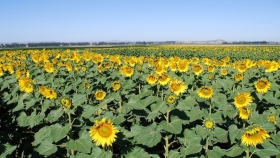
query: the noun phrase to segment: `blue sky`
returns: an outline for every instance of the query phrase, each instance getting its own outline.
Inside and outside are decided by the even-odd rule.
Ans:
[[[106,0],[48,0],[44,1],[36,0],[4,0],[0,2],[0,43],[19,42],[17,43],[32,42],[70,42],[103,41],[167,41],[171,40],[180,41],[213,40],[220,39],[234,41],[258,41],[262,40],[271,41],[280,41],[280,1],[274,0],[267,1],[263,0],[199,0],[195,1],[189,0]]]

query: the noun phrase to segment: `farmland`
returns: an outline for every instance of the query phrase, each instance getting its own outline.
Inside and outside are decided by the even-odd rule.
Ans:
[[[38,157],[42,156],[51,157],[131,157],[135,156],[148,157],[235,157],[262,157],[279,155],[280,135],[279,107],[280,91],[280,47],[275,46],[164,46],[95,48],[27,49],[20,49],[0,50],[0,57],[1,119],[0,130],[2,143],[0,149],[1,156],[22,157]]]

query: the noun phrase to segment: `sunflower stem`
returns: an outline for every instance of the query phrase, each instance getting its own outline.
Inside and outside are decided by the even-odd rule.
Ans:
[[[162,100],[164,100],[164,88],[162,86]]]
[[[165,157],[167,158],[169,154],[169,144],[168,135],[166,135],[165,138]],[[166,117],[166,121],[168,125],[169,123],[169,115],[170,111],[167,111],[166,115],[165,119]]]
[[[141,88],[139,83],[138,87],[139,95],[141,92]]]
[[[71,115],[72,114],[68,113],[68,120],[70,125],[70,129],[72,129],[72,124]],[[74,151],[75,150],[71,149],[71,155],[74,155]],[[67,138],[70,139],[70,135],[72,138],[72,132],[71,132],[69,137]]]
[[[208,136],[206,140],[205,150],[206,156],[208,151],[209,138]]]
[[[249,146],[248,146],[245,152],[246,152],[246,158],[249,158],[250,156],[250,150]]]

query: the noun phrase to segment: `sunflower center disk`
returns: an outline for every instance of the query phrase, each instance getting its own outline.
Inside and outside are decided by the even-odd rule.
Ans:
[[[109,126],[105,124],[102,125],[104,126],[102,126],[98,129],[98,133],[103,137],[109,137],[112,133],[112,128]]]
[[[241,97],[237,99],[237,102],[240,104],[244,104],[246,102],[246,98],[242,97]]]
[[[266,87],[266,83],[264,82],[259,82],[257,85],[258,88],[260,89],[264,89]]]

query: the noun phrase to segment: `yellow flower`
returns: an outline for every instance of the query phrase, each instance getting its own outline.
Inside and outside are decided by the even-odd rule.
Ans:
[[[118,91],[121,87],[121,83],[118,81],[114,81],[112,85],[113,85],[112,88],[113,86],[113,91]]]
[[[247,107],[240,107],[242,108],[238,108],[239,112],[239,117],[244,120],[248,120],[248,119],[251,114],[251,109]]]
[[[91,136],[93,141],[95,142],[97,146],[101,146],[100,145],[103,147],[108,146],[112,146],[112,145],[116,140],[116,133],[118,133],[119,132],[109,119],[106,123],[106,118],[104,118],[100,121],[96,120],[94,126],[92,126],[89,132],[90,136]]]
[[[202,98],[207,98],[205,99],[210,98],[212,97],[214,93],[212,88],[211,87],[203,86],[197,91],[198,96]]]
[[[276,115],[272,114],[271,113],[268,117],[268,122],[273,122],[275,125],[277,122]]]
[[[225,76],[226,74],[227,76],[227,70],[225,69],[221,69],[221,74]]]
[[[90,83],[86,82],[84,82],[84,87],[88,89],[91,87]]]
[[[166,71],[166,69],[164,65],[162,64],[158,64],[155,69],[156,74],[160,74],[158,75],[165,73]]]
[[[33,85],[30,83],[34,81],[33,80],[27,77],[21,77],[19,80],[19,84],[18,82],[20,90],[27,93],[31,93],[34,89]]]
[[[55,71],[55,69],[52,63],[47,63],[44,65],[44,69],[49,73],[51,73]]]
[[[199,64],[195,64],[191,67],[193,68],[193,73],[194,71],[195,75],[198,75],[202,73],[203,71],[203,67]]]
[[[171,95],[167,97],[167,102],[170,104],[174,103],[176,101],[177,97],[173,95]]]
[[[128,66],[124,65],[125,66],[122,66],[120,70],[121,74],[127,77],[131,77],[134,73],[134,69]]]
[[[209,130],[214,128],[215,124],[215,122],[214,121],[210,119],[206,119],[205,121],[204,119],[203,125],[206,129],[210,129]]]
[[[250,93],[244,92],[242,93],[237,95],[234,99],[234,106],[235,104],[236,108],[239,108],[247,106],[251,104],[252,102],[252,95],[251,97]]]
[[[236,73],[234,77],[237,82],[242,80],[244,76],[243,75],[242,73],[237,73],[237,75]]]
[[[180,81],[176,79],[174,79],[170,81],[170,87],[169,85],[170,90],[178,96],[179,95],[182,93],[184,93],[186,91],[187,87],[184,82]]]
[[[162,85],[164,86],[165,85],[170,81],[170,77],[166,74],[162,74],[158,76],[158,82]]]
[[[63,106],[69,109],[71,106],[71,102],[66,98],[62,98],[61,101],[60,101]]]
[[[180,60],[177,66],[178,66],[178,71],[182,73],[183,72],[187,72],[188,70],[188,61],[185,59],[181,60]]]
[[[208,72],[212,72],[210,73],[214,72],[215,68],[213,65],[209,65],[208,68]]]
[[[245,145],[248,146],[252,145],[257,146],[255,145],[261,144],[268,138],[270,137],[266,130],[263,128],[259,126],[252,126],[254,127],[249,127],[243,134],[241,138],[241,142]]]
[[[153,74],[149,74],[146,79],[147,82],[152,86],[154,86],[156,84],[157,80],[157,76]]]
[[[98,90],[97,92],[96,90],[95,96],[96,100],[99,100],[100,101],[104,99],[106,95],[106,92],[102,90]]]
[[[39,88],[39,92],[44,96],[49,99],[53,99],[57,98],[57,96],[56,92],[52,89],[48,88],[44,86],[42,86]]]
[[[73,70],[73,68],[70,62],[67,62],[65,66],[67,70],[68,72],[69,70],[69,72]]]
[[[261,79],[256,82],[255,83],[255,87],[257,91],[257,92],[261,93],[265,93],[270,89],[271,85],[272,84],[268,81],[263,79]]]
[[[242,73],[246,71],[247,69],[247,67],[245,63],[239,63],[237,66],[237,68],[238,72]]]

